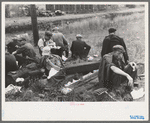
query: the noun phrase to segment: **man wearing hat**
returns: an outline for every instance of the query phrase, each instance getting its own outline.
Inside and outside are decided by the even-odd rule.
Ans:
[[[54,89],[56,89],[52,87],[61,85],[60,83],[65,79],[66,75],[66,74],[63,68],[64,68],[64,65],[63,65],[61,57],[57,55],[53,54],[51,54],[50,47],[47,46],[43,48],[42,56],[40,60],[39,65],[40,68],[44,68],[45,69],[45,73],[47,76],[47,84],[45,86],[45,90],[48,90],[52,88]]]
[[[45,72],[48,77],[48,79],[49,79],[59,71],[63,66],[63,64],[60,56],[53,54],[51,54],[51,50],[49,46],[47,46],[43,48],[42,56],[39,63],[41,68],[42,66],[46,71]]]
[[[56,27],[54,29],[53,27],[52,39],[56,44],[56,46],[60,46],[61,47],[60,50],[57,51],[57,56],[58,54],[61,58],[63,53],[65,50],[66,52],[66,56],[67,58],[69,54],[68,49],[68,43],[64,35],[60,32],[59,33],[59,29],[60,28]]]
[[[34,47],[29,43],[25,41],[27,40],[23,37],[19,37],[18,39],[17,37],[17,43],[19,47],[19,48],[11,54],[15,55],[16,58],[18,62],[19,67],[22,63],[19,62],[25,62],[25,59],[28,57],[32,59],[36,59],[36,54],[34,50]],[[18,55],[21,54],[23,55]]]
[[[113,49],[113,46],[118,45],[124,46],[122,47],[126,50],[125,51],[123,54],[126,65],[128,61],[129,60],[126,48],[126,46],[123,39],[116,35],[115,36],[116,29],[115,28],[111,28],[108,30],[109,34],[109,35],[105,37],[105,39],[103,41],[102,49],[101,54],[102,58],[105,54],[112,52],[113,51],[112,47]]]
[[[70,49],[72,53],[72,58],[75,59],[79,58],[82,59],[86,59],[87,56],[91,48],[88,44],[84,43],[86,42],[81,40],[82,39],[82,35],[81,34],[77,34],[76,37],[77,40],[73,41],[72,44],[71,48]]]
[[[40,55],[42,55],[42,51],[45,46],[55,47],[56,46],[55,41],[54,43],[52,39],[51,41],[52,33],[48,31],[45,32],[45,37],[40,39],[39,39],[38,43],[39,51]]]
[[[137,78],[136,77],[137,72],[136,68],[134,64],[130,64],[126,65],[125,64],[123,60],[123,54],[125,51],[125,49],[120,45],[116,45],[114,46],[113,47],[113,52],[109,53],[104,55],[100,61],[99,71],[98,76],[100,87],[101,88],[106,88],[110,91],[119,87],[123,84],[125,83],[132,91],[133,85],[133,80]],[[136,69],[133,69],[134,68]]]

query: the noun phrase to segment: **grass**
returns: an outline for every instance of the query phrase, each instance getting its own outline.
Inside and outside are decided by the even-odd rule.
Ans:
[[[110,27],[114,27],[118,29],[117,30],[116,34],[124,39],[125,43],[126,43],[127,49],[129,55],[130,61],[140,62],[144,62],[144,58],[145,40],[145,29],[144,14],[142,13],[138,13],[134,14],[126,16],[118,16],[114,18],[114,20],[107,19],[100,17],[96,17],[91,19],[80,21],[82,22],[76,22],[68,26],[62,27],[61,28],[61,29],[70,42],[71,45],[71,41],[75,40],[75,35],[78,34],[82,34],[83,36],[83,40],[87,42],[92,48],[91,47],[90,55],[92,55],[96,54],[100,55],[101,50],[102,46],[103,39],[108,35],[108,31],[107,31]]]
[[[67,39],[68,39],[70,46],[71,46],[72,41],[76,39],[75,36],[77,34],[82,34],[83,36],[83,40],[87,42],[92,48],[91,47],[90,55],[92,55],[96,54],[100,55],[101,50],[102,46],[103,39],[108,35],[108,31],[107,30],[111,27],[113,27],[117,28],[117,35],[118,35],[123,38],[126,44],[130,60],[130,61],[143,62],[145,57],[144,58],[145,40],[145,31],[144,24],[145,26],[144,18],[144,14],[142,13],[135,13],[135,14],[124,16],[118,16],[113,19],[115,20],[110,20],[109,18],[105,19],[105,17],[95,17],[91,19],[89,19],[83,20],[79,22],[79,21],[72,23],[69,25],[65,25],[62,27],[60,27],[60,31],[62,31]],[[15,34],[11,33],[13,34],[6,34],[6,42],[10,42],[11,41],[11,37]],[[30,42],[32,43],[33,39],[31,31],[26,32],[28,33],[30,38]],[[41,38],[44,34],[44,31],[39,31],[40,36]],[[38,54],[38,49],[37,52]]]
[[[102,45],[103,40],[108,34],[108,29],[111,27],[115,27],[117,30],[116,34],[124,39],[125,43],[126,43],[127,49],[129,56],[130,61],[140,62],[144,62],[145,60],[145,19],[144,21],[145,14],[143,13],[136,13],[134,14],[121,16],[123,15],[116,16],[112,21],[108,18],[102,17],[96,17],[89,19],[84,20],[75,22],[70,24],[71,25],[63,25],[63,27],[60,27],[60,31],[63,32],[63,33],[68,40],[70,47],[72,42],[72,41],[76,39],[76,37],[75,39],[76,34],[82,34],[83,36],[83,40],[87,42],[91,47],[91,49],[89,55],[92,55],[97,54],[100,56]],[[9,98],[6,98],[7,101],[17,101],[21,100],[40,101],[61,101],[61,100],[65,101],[70,100],[74,101],[78,100],[78,99],[75,94],[73,99],[71,96],[64,96],[57,92],[57,93],[53,95],[58,95],[53,98],[51,97],[52,93],[41,93],[45,95],[45,97],[44,98],[40,98],[36,92],[32,92],[28,90],[29,91],[23,93],[22,97],[26,97],[25,99],[15,98],[17,96],[13,96],[13,99]],[[7,43],[11,41],[11,37],[15,35],[16,33],[11,33],[13,34],[6,34],[6,43]],[[28,33],[30,38],[30,42],[33,44],[33,39],[31,31],[26,32]],[[40,37],[44,36],[44,31],[39,31]],[[27,93],[33,93],[32,97],[27,95],[29,94]],[[35,47],[36,51],[38,54],[37,46],[36,48]],[[22,32],[18,33],[17,34],[21,34]],[[28,96],[24,96],[25,95],[26,95]]]
[[[69,22],[74,22],[78,20],[87,19],[96,16],[101,16],[105,15],[108,18],[114,18],[116,15],[121,14],[131,14],[135,12],[144,12],[144,7],[140,7],[129,9],[123,7],[122,9],[122,7],[116,10],[113,10],[109,9],[105,11],[101,11],[92,13],[80,14],[68,14],[63,16],[49,17],[38,17],[37,19],[38,23],[38,27],[40,30],[44,30],[49,29],[57,25],[65,24],[66,22],[71,21]],[[32,29],[31,22],[31,17],[17,17],[15,18],[6,18],[5,25],[5,29],[6,33],[18,32],[23,31],[31,30]]]

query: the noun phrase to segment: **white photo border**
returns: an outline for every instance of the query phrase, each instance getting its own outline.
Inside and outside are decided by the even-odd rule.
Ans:
[[[145,69],[145,93],[146,91],[145,97],[145,101],[143,102],[89,102],[91,103],[85,102],[78,102],[75,104],[79,104],[84,103],[84,105],[77,106],[73,105],[75,106],[70,105],[70,102],[5,102],[5,88],[4,84],[5,80],[5,4],[19,4],[21,3],[26,4],[24,3],[31,4],[41,4],[41,2],[2,2],[1,7],[2,16],[1,19],[1,26],[2,24],[1,33],[2,37],[1,41],[2,43],[1,47],[2,51],[1,53],[2,59],[2,68],[1,66],[2,72],[2,92],[1,90],[2,96],[2,121],[145,121],[149,120],[149,108],[148,104],[149,100],[149,89],[148,91],[149,85],[149,69]],[[149,27],[149,19],[148,21],[149,15],[148,11],[149,9],[148,2],[117,2],[117,4],[144,4],[145,6],[145,60],[145,68],[149,68],[149,45],[148,41],[149,33],[148,31]],[[82,1],[84,2],[75,2],[75,4],[108,4],[116,4],[116,2],[86,2]],[[74,4],[73,2],[68,2],[64,1],[66,2],[42,2],[42,4]],[[130,119],[130,115],[135,115],[144,116],[144,120],[138,119]]]

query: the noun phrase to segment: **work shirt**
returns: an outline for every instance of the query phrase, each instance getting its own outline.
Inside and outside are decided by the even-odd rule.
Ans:
[[[51,39],[47,41],[46,40],[41,38],[40,40],[39,38],[38,45],[39,48],[47,46],[53,47],[56,46],[56,43],[51,40]]]
[[[18,49],[16,54],[21,54],[21,52],[23,57],[29,56],[27,57],[33,58],[37,55],[36,54],[34,50],[34,47],[29,43],[25,43],[24,45],[19,48]]]
[[[52,39],[56,44],[56,46],[59,46],[64,50],[67,45],[68,47],[68,43],[65,37],[62,33],[58,32],[53,32]]]
[[[41,38],[41,40],[40,38],[38,42],[39,52],[41,56],[42,54],[42,49],[40,49],[46,47],[44,46],[49,46],[51,48],[56,46],[56,43],[51,40],[51,39],[47,41],[43,38]]]

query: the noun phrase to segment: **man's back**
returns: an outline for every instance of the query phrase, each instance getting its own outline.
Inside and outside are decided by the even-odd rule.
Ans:
[[[118,45],[122,45],[121,39],[122,40],[121,38],[115,35],[111,35],[109,36],[110,40],[110,48],[112,53],[112,50],[113,46]]]
[[[128,55],[126,50],[126,46],[123,39],[116,35],[112,34],[113,35],[106,36],[103,42],[103,44],[101,54],[102,58],[105,54],[107,54],[113,51],[112,49],[114,47],[112,46],[119,45],[123,46],[126,52],[122,55],[124,55],[124,58],[126,63],[128,59]]]
[[[65,47],[63,46],[68,44],[67,43],[65,39],[64,40],[64,35],[62,33],[58,32],[54,32],[52,38],[52,40],[56,43],[56,47],[57,46]]]
[[[85,57],[86,53],[86,50],[88,50],[89,52],[90,46],[88,45],[83,41],[75,40],[77,41],[73,41],[72,44],[70,51],[71,50],[72,51],[72,55],[75,55],[81,57],[79,58]]]
[[[118,45],[122,45],[121,40],[123,40],[119,37],[115,35],[108,35],[110,36],[106,36],[103,42],[103,45],[101,55],[103,56],[108,53],[112,52],[112,50],[113,46]]]

